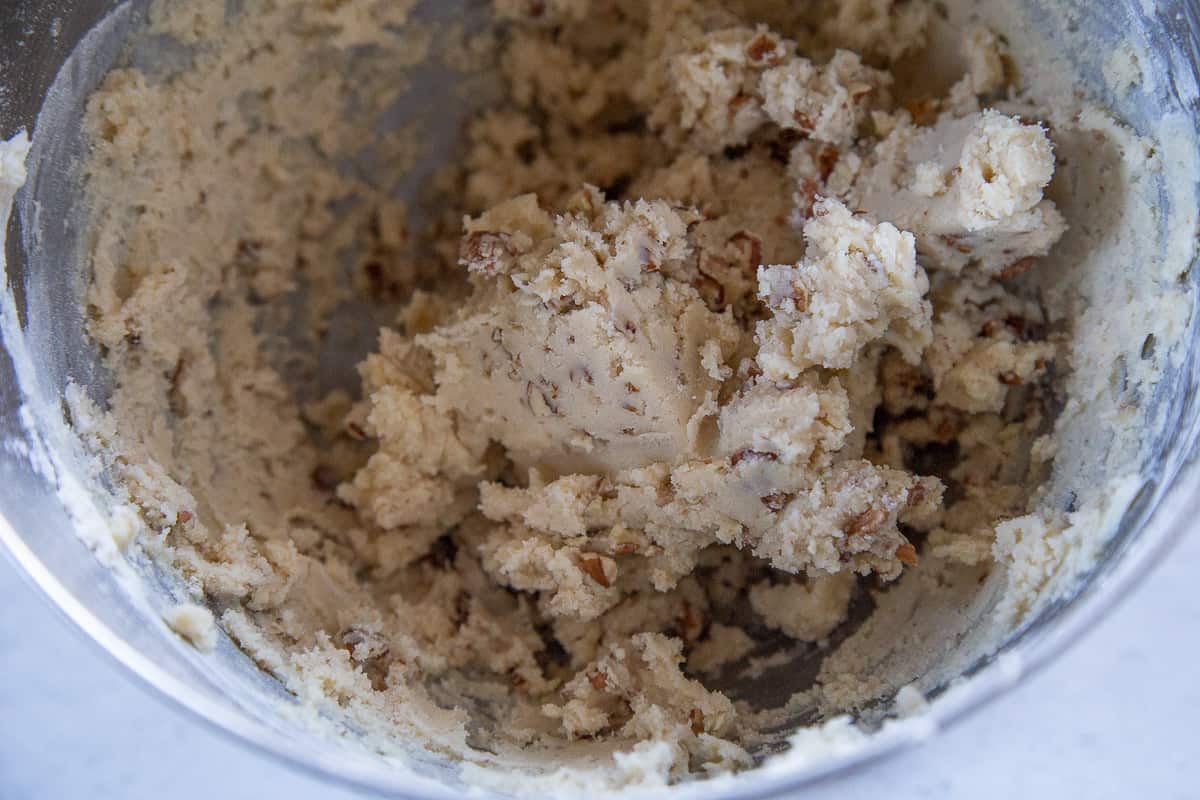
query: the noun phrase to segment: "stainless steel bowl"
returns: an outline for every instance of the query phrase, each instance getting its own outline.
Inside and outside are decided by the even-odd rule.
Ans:
[[[91,386],[103,395],[107,379],[84,333],[81,297],[85,281],[72,207],[78,200],[71,168],[84,145],[78,136],[45,134],[67,125],[82,98],[117,57],[119,42],[136,26],[143,3],[122,4],[116,0],[10,0],[0,22],[0,88],[0,133],[6,138],[25,127],[40,141],[27,185],[17,197],[7,236],[7,292],[0,305],[5,350],[0,351],[0,542],[26,575],[84,632],[146,683],[224,732],[255,748],[327,779],[395,796],[437,797],[459,795],[452,766],[432,759],[402,772],[385,760],[320,734],[299,722],[292,697],[226,640],[214,656],[201,658],[159,623],[158,612],[183,594],[172,577],[148,562],[132,565],[145,593],[126,592],[119,575],[85,545],[87,530],[104,523],[61,501],[77,480],[70,466],[82,458],[58,413],[37,414],[36,407],[57,408],[68,380]],[[1073,596],[1050,606],[1005,645],[967,670],[972,680],[934,704],[923,725],[877,739],[849,756],[784,772],[749,772],[715,790],[696,783],[679,791],[734,798],[774,796],[846,774],[872,760],[895,753],[974,710],[1059,653],[1120,599],[1200,513],[1200,472],[1195,461],[1200,425],[1200,348],[1195,313],[1176,369],[1163,377],[1161,399],[1168,409],[1161,430],[1146,432],[1154,439],[1153,456],[1145,465],[1146,484],[1093,571]],[[1164,2],[1147,17],[1142,3],[1072,1],[1071,23],[1099,46],[1080,56],[1080,71],[1098,88],[1105,56],[1127,31],[1137,29],[1164,58],[1170,78],[1159,93],[1108,94],[1104,99],[1135,129],[1149,128],[1164,108],[1181,108],[1197,120],[1196,78],[1200,59],[1200,10],[1195,2]],[[484,4],[471,0],[426,3],[428,14],[481,16]],[[1048,13],[1039,0],[1025,2],[1053,26],[1067,17]],[[1193,269],[1184,277],[1194,291],[1200,284],[1200,270]],[[46,447],[56,451],[56,466],[40,456]],[[416,85],[414,95],[436,90],[433,85]]]

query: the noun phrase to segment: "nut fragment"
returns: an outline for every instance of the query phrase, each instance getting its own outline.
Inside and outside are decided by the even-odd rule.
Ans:
[[[746,46],[745,52],[748,59],[755,63],[773,66],[781,62],[783,57],[778,48],[778,41],[773,37],[765,33],[760,34]]]
[[[917,552],[914,546],[910,543],[905,542],[896,551],[896,558],[904,564],[908,566],[914,566],[918,563]]]
[[[922,99],[912,101],[906,104],[905,108],[911,115],[915,124],[919,126],[928,126],[936,122],[938,114],[937,103],[934,99]]]
[[[596,671],[589,674],[588,677],[589,682],[594,689],[599,690],[603,690],[607,685],[607,674],[602,671]]]
[[[807,312],[810,304],[810,295],[806,288],[795,282],[792,287],[793,292],[792,301],[796,312],[803,313]]]
[[[530,410],[535,414],[540,416],[555,415],[561,415],[556,401],[559,393],[558,388],[555,384],[541,385],[536,385],[532,382],[527,382],[525,401]]]
[[[822,181],[827,181],[834,169],[840,156],[840,152],[836,147],[830,146],[826,146],[821,150],[816,159],[820,176]]]
[[[850,536],[866,535],[875,533],[881,529],[888,519],[888,513],[884,508],[874,507],[866,510],[855,517],[847,527],[846,534]]]
[[[703,711],[697,708],[695,708],[690,711],[689,717],[691,728],[694,734],[699,735],[705,731],[705,720]]]
[[[476,232],[464,237],[460,247],[459,263],[467,268],[470,272],[490,277],[509,270],[512,265],[513,253],[510,246],[510,237],[506,234],[498,232]]]
[[[1032,257],[1026,257],[1004,268],[995,275],[998,280],[1005,281],[1010,280],[1024,273],[1036,262],[1036,258]]]
[[[772,512],[778,512],[784,509],[791,500],[793,499],[794,495],[782,492],[777,492],[760,498],[761,502]]]
[[[609,588],[611,584],[609,579],[605,571],[602,560],[598,557],[581,557],[579,564],[581,569],[600,585],[605,588]]]
[[[760,238],[745,230],[740,230],[729,238],[728,243],[737,246],[741,251],[746,265],[752,271],[761,266],[763,261],[762,242]]]
[[[639,263],[643,272],[660,272],[661,266],[653,260],[652,254],[648,247],[639,247]]]
[[[182,355],[177,360],[174,368],[168,377],[170,387],[168,395],[169,408],[176,417],[184,417],[188,415],[188,402],[187,397],[181,389],[181,382],[187,363]]]
[[[799,218],[806,220],[813,217],[813,210],[820,192],[820,185],[813,179],[805,177],[799,180],[794,197],[796,205],[796,213]]]
[[[777,461],[778,457],[775,453],[758,451],[748,449],[744,449],[734,454],[730,459],[730,466],[735,467],[743,461],[748,459],[753,460],[760,460]]]

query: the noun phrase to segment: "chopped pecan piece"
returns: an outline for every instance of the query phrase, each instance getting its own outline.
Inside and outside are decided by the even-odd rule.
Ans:
[[[773,37],[763,32],[746,46],[745,52],[748,59],[757,64],[773,66],[779,63],[783,57],[778,48],[779,42]]]
[[[999,280],[1004,281],[1010,280],[1024,273],[1036,262],[1036,258],[1032,257],[1027,257],[1017,261],[998,272],[995,277]]]
[[[760,498],[761,502],[772,512],[778,512],[784,509],[794,496],[790,494],[781,492],[777,492]]]
[[[745,263],[751,270],[755,270],[762,265],[763,256],[761,239],[747,231],[741,230],[732,235],[727,242],[734,244],[742,251]]]
[[[797,191],[795,192],[796,212],[799,217],[805,220],[812,218],[814,205],[820,192],[820,186],[816,181],[810,178],[801,178],[798,183]]]
[[[849,524],[846,532],[848,536],[867,535],[878,532],[888,520],[888,513],[884,508],[872,507],[856,516]]]
[[[604,588],[609,588],[611,584],[609,579],[604,569],[603,563],[599,557],[590,556],[592,557],[582,557],[579,562],[580,567],[583,571]]]
[[[794,284],[792,301],[796,311],[802,313],[808,310],[810,302],[810,296],[807,290],[798,284]]]
[[[936,122],[938,114],[937,103],[934,99],[922,99],[909,102],[905,107],[911,115],[915,124],[919,126],[928,126]]]
[[[560,411],[557,404],[558,392],[557,386],[553,384],[543,385],[536,385],[532,382],[527,382],[526,397],[526,403],[532,412],[539,415],[559,415]]]
[[[751,101],[752,97],[750,95],[743,93],[738,93],[729,103],[730,110],[736,110],[747,103]]]
[[[840,156],[840,152],[836,147],[830,146],[826,146],[821,150],[816,159],[820,176],[822,181],[827,181],[832,172],[835,167]]]
[[[507,234],[498,232],[476,232],[464,237],[460,249],[459,262],[473,273],[488,276],[494,276],[511,268],[513,253],[510,246],[510,238]]]
[[[730,466],[735,467],[743,461],[747,459],[777,461],[778,457],[775,453],[758,451],[747,449],[743,449],[732,455],[730,459]]]

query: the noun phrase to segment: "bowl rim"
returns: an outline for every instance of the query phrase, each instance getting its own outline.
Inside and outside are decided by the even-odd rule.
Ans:
[[[667,796],[681,798],[701,790],[708,799],[759,800],[831,783],[885,761],[962,722],[1013,689],[1023,678],[1040,671],[1076,643],[1148,576],[1185,535],[1200,525],[1200,428],[1193,427],[1179,444],[1175,473],[1164,478],[1162,494],[1126,547],[1081,582],[1045,625],[1033,624],[970,674],[969,678],[933,701],[925,711],[891,730],[868,738],[847,753],[776,773],[754,768],[738,774],[736,780],[707,788],[707,780],[674,786]],[[0,548],[24,578],[69,623],[68,627],[111,659],[138,684],[222,736],[295,771],[331,785],[363,791],[376,796],[422,799],[462,796],[448,789],[414,791],[402,784],[413,776],[389,770],[385,764],[345,760],[332,749],[323,753],[307,744],[278,736],[271,728],[228,705],[221,704],[170,672],[119,635],[70,591],[0,512]],[[1200,0],[1184,0],[1192,24],[1200,12]],[[1192,241],[1191,264],[1200,260],[1196,239]],[[1197,319],[1192,319],[1192,339],[1196,339]]]

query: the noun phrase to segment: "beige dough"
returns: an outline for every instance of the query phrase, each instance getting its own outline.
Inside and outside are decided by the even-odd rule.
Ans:
[[[104,414],[74,395],[73,417],[148,530],[140,546],[181,572],[216,611],[223,630],[302,699],[389,743],[414,742],[480,765],[532,752],[597,775],[604,786],[746,767],[756,714],[709,680],[770,643],[819,648],[836,639],[856,600],[897,580],[990,561],[998,523],[1011,539],[1044,468],[1049,377],[1062,349],[1029,285],[1069,226],[1045,190],[1055,174],[1055,145],[1046,125],[999,102],[1017,93],[1001,42],[986,28],[961,32],[963,74],[944,76],[949,94],[913,99],[892,73],[897,60],[923,53],[932,5],[881,0],[787,4],[760,15],[760,3],[496,0],[502,34],[433,48],[438,32],[404,18],[409,4],[333,4],[248,3],[235,19],[157,6],[154,25],[196,47],[192,66],[153,80],[132,67],[113,72],[89,102],[93,269],[89,326],[117,383]],[[423,223],[385,189],[418,160],[422,141],[411,129],[373,135],[407,67],[429,59],[499,71],[507,94],[470,122],[462,156],[432,180]],[[354,386],[301,399],[280,360],[278,335],[296,292],[306,299],[305,334],[313,349],[346,322],[335,308],[365,298],[388,319]],[[338,159],[374,145],[384,156],[378,182],[338,167]],[[198,613],[176,610],[168,620],[190,642],[211,646]],[[317,358],[297,346],[288,355],[311,377]],[[356,71],[364,45],[376,48],[369,78]],[[341,101],[352,94],[364,117],[347,119]]]

